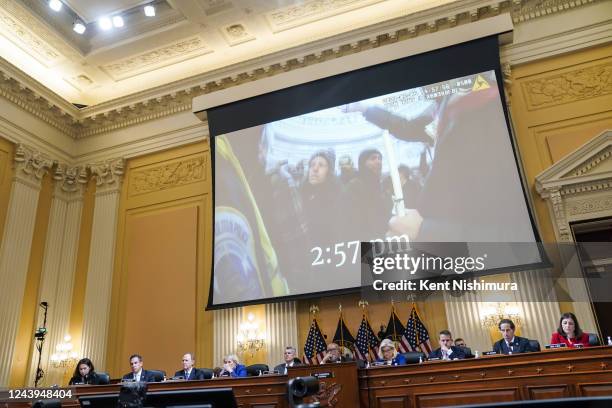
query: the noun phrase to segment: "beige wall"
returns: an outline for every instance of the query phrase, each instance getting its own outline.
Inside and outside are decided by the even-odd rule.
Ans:
[[[108,366],[113,377],[129,371],[128,356],[134,353],[140,353],[145,358],[145,367],[165,370],[169,375],[180,369],[181,356],[187,352],[196,353],[199,365],[210,366],[212,357],[212,326],[210,313],[204,311],[210,277],[210,251],[209,246],[211,230],[209,147],[204,142],[130,160],[126,170],[119,213],[116,266],[113,281],[112,311],[110,324]]]

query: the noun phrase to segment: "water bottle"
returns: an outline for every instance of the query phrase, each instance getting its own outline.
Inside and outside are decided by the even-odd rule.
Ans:
[[[474,354],[475,358],[480,358],[480,354],[478,350],[475,350]]]
[[[262,376],[262,372],[263,371],[259,370],[259,376]]]
[[[421,354],[419,354],[419,364],[422,364],[423,363],[423,359]]]
[[[612,340],[610,336],[607,337],[607,342],[608,346],[612,346]]]
[[[368,360],[366,363],[366,368],[370,368],[370,363]]]

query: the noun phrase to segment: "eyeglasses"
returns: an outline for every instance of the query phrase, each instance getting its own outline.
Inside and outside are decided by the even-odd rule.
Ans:
[[[328,348],[327,350],[328,352],[332,351],[336,351],[339,349],[337,348]]]

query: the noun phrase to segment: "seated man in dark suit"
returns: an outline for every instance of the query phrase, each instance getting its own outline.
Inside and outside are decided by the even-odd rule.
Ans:
[[[343,362],[353,361],[352,359],[342,354],[341,350],[339,345],[335,343],[330,343],[327,347],[327,352],[321,361],[320,364]]]
[[[204,375],[201,371],[194,367],[195,359],[192,353],[187,353],[183,356],[182,361],[183,369],[176,372],[174,377],[182,377],[186,380],[204,380]]]
[[[155,380],[153,373],[143,369],[143,361],[142,357],[138,354],[134,354],[130,356],[130,364],[132,372],[124,375],[121,380],[124,381],[149,382],[154,382]]]
[[[456,346],[452,345],[453,343],[451,332],[447,330],[442,330],[439,334],[439,339],[440,347],[430,353],[429,359],[436,359],[449,360],[464,359],[465,357],[464,351],[460,348]]]
[[[515,325],[511,319],[502,319],[498,326],[503,338],[495,343],[492,350],[499,354],[510,354],[523,353],[537,351],[531,349],[528,339],[520,337],[514,335]]]
[[[274,367],[274,372],[275,371],[282,375],[287,374],[287,368],[290,367],[299,366],[303,364],[296,356],[296,349],[292,346],[286,346],[284,353],[284,363],[279,364]]]

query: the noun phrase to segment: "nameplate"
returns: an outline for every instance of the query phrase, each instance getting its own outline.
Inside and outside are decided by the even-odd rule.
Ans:
[[[497,355],[497,352],[495,351],[487,351],[482,353],[484,354],[482,355],[488,356],[493,355]]]
[[[574,343],[573,346],[575,348],[584,348],[584,345],[581,343]]]
[[[334,373],[332,372],[322,372],[318,373],[311,373],[311,376],[315,377],[319,379],[323,379],[332,378],[334,377]]]
[[[567,347],[566,344],[562,343],[558,343],[560,344],[550,344],[545,346],[546,349],[554,349],[563,348]]]
[[[440,358],[434,357],[436,358],[429,358],[428,361],[439,361],[442,359]]]

